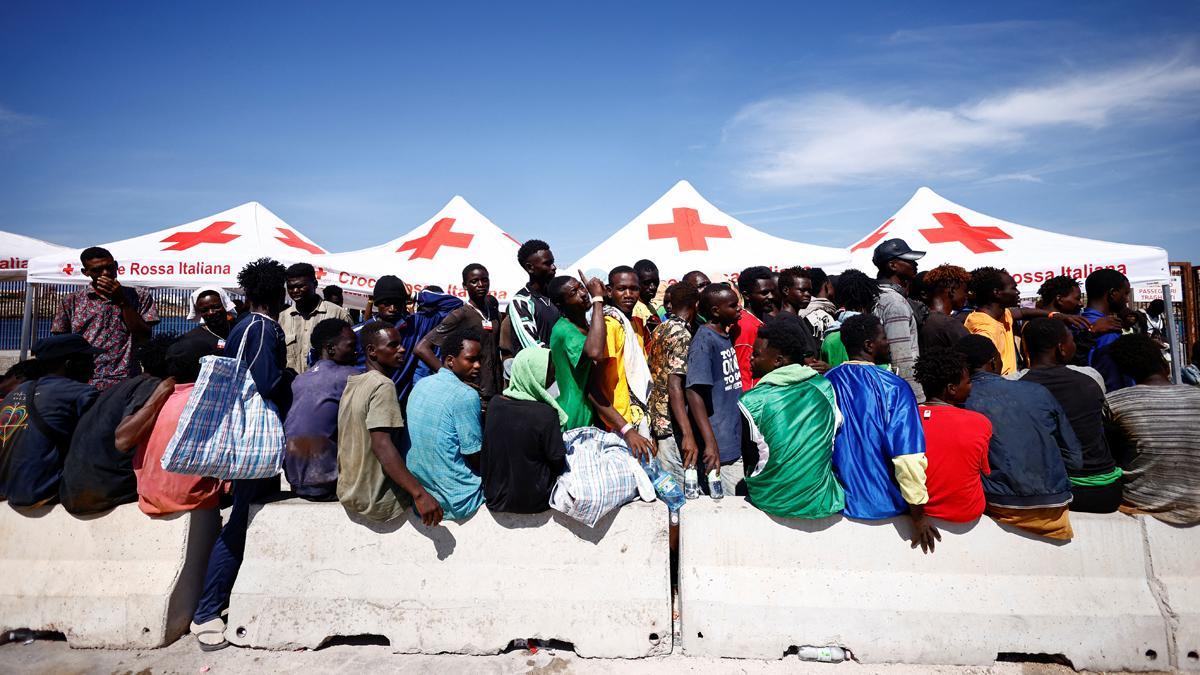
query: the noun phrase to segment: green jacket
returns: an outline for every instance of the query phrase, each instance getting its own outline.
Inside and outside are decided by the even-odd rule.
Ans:
[[[758,447],[759,459],[756,467],[747,466],[745,479],[751,502],[761,510],[775,516],[795,518],[824,518],[842,511],[845,504],[844,491],[834,475],[832,459],[834,437],[840,422],[832,385],[814,370],[804,365],[790,365],[772,371],[741,397],[739,405],[749,424],[749,437]]]

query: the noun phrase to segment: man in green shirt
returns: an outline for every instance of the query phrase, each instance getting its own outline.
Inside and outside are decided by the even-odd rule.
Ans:
[[[606,331],[603,310],[607,293],[605,283],[595,278],[586,281],[586,288],[581,273],[578,280],[569,276],[555,277],[548,286],[548,295],[562,314],[551,331],[550,348],[559,394],[557,401],[567,416],[566,430],[596,425],[597,417],[613,429],[618,429],[635,457],[652,458],[655,446],[620,415],[602,392],[596,363],[604,358]]]
[[[775,516],[795,518],[825,518],[844,509],[844,492],[833,471],[832,458],[834,437],[841,421],[837,408],[832,385],[814,369],[804,364],[811,349],[800,322],[780,317],[769,321],[760,328],[754,346],[751,363],[754,377],[759,379],[758,384],[741,396],[739,405],[747,426],[743,436],[747,447],[746,482],[750,501],[761,510]]]

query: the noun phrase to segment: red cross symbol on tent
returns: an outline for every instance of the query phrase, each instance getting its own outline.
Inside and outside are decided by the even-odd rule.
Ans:
[[[174,250],[181,251],[189,249],[200,244],[208,243],[222,245],[236,239],[241,235],[224,233],[227,229],[236,223],[229,221],[216,221],[199,231],[195,232],[178,231],[163,239],[162,243],[173,242],[171,246],[166,247],[162,250]]]
[[[287,246],[303,250],[313,254],[323,254],[326,252],[316,245],[303,240],[293,231],[287,228],[276,227],[281,235],[275,238]]]
[[[980,253],[1002,251],[1001,247],[991,242],[992,239],[1012,239],[1011,235],[997,227],[987,226],[972,226],[966,223],[957,213],[933,213],[933,217],[942,227],[917,230],[931,243],[936,244],[952,242],[959,242],[975,254]]]
[[[684,207],[673,209],[673,222],[648,224],[648,239],[653,240],[671,238],[676,238],[680,252],[708,250],[707,238],[719,238],[732,239],[729,227],[702,223],[696,210]]]
[[[61,270],[66,276],[71,276],[74,272],[74,266],[70,263],[68,263],[62,267]]]
[[[867,237],[851,248],[851,252],[871,247],[880,241],[886,234],[886,229],[895,219],[889,219]]]
[[[436,222],[427,234],[421,237],[404,242],[395,252],[413,251],[410,260],[414,260],[419,258],[433,259],[443,245],[458,248],[468,248],[474,237],[474,234],[453,232],[452,227],[456,219],[452,218],[443,218]]]

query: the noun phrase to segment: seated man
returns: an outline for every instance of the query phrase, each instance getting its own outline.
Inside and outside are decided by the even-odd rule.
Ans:
[[[311,501],[336,501],[337,467],[337,427],[339,403],[349,377],[363,372],[356,365],[358,340],[348,322],[338,318],[323,319],[315,324],[308,339],[318,360],[292,382],[292,403],[284,422],[287,447],[283,460],[283,468],[288,482],[295,495]]]
[[[815,370],[803,364],[812,354],[811,336],[806,334],[808,324],[793,316],[791,322],[781,316],[768,320],[758,331],[752,358],[753,375],[759,382],[741,397],[739,406],[748,426],[744,431],[744,464],[747,468],[745,480],[750,501],[764,512],[781,517],[800,518],[824,518],[840,512],[845,506],[844,490],[834,476],[832,461],[834,438],[840,421],[832,385]]]
[[[1170,380],[1168,367],[1157,344],[1149,336],[1133,334],[1120,337],[1109,345],[1109,354],[1121,374],[1132,379],[1136,384],[1108,394],[1107,399],[1114,428],[1113,448],[1124,469],[1123,510],[1152,515],[1162,521],[1181,526],[1200,525],[1200,422],[1200,389],[1189,385],[1173,385]]]
[[[972,388],[966,403],[966,408],[984,414],[993,425],[988,460],[991,473],[983,478],[987,514],[998,521],[1045,537],[1067,540],[1073,536],[1068,515],[1068,505],[1073,500],[1067,470],[1079,470],[1082,466],[1080,444],[1062,408],[1046,388],[1030,382],[1008,380],[998,375],[1003,368],[1001,356],[992,339],[985,335],[973,334],[961,339],[955,349],[963,354],[971,371]]]
[[[410,471],[438,501],[447,520],[462,520],[476,513],[484,498],[478,467],[478,454],[482,448],[481,401],[477,390],[472,384],[477,383],[481,366],[481,334],[474,329],[460,329],[445,338],[442,345],[442,367],[436,373],[417,382],[408,403],[408,426],[411,443],[406,459]]]
[[[157,410],[174,390],[175,381],[169,378],[167,367],[167,352],[176,339],[170,335],[157,335],[133,349],[143,372],[135,377],[121,381],[100,394],[90,409],[81,418],[65,461],[58,497],[65,509],[72,514],[100,513],[121,504],[132,503],[138,500],[137,479],[133,469],[134,451],[142,439],[133,437],[129,432],[135,415],[146,406]]]
[[[927,402],[919,407],[925,440],[927,462],[926,481],[930,499],[925,506],[925,514],[953,522],[967,522],[975,520],[983,514],[986,505],[981,476],[990,474],[988,454],[992,429],[990,421],[984,415],[962,408],[971,392],[971,381],[965,358],[955,351],[941,347],[932,347],[928,351],[922,350],[915,367],[915,374],[927,397]]]
[[[162,468],[161,461],[169,442],[176,430],[201,369],[200,359],[211,354],[211,345],[201,341],[184,338],[172,343],[166,354],[167,381],[173,384],[165,397],[156,392],[139,411],[122,424],[122,432],[129,435],[131,444],[137,447],[132,466],[137,480],[137,497],[140,510],[151,517],[198,509],[218,508],[222,482],[217,478],[171,473]]]
[[[493,398],[486,420],[483,437],[482,468],[482,483],[486,505],[493,512],[538,513],[549,510],[549,496],[558,478],[566,468],[566,452],[562,432],[568,417],[547,388],[554,383],[554,372],[549,350],[538,346],[530,346],[520,351],[513,360],[509,385],[502,394]]]
[[[442,508],[409,471],[393,439],[405,425],[392,377],[401,362],[402,352],[400,333],[392,324],[382,321],[372,321],[360,328],[359,337],[366,362],[366,373],[349,377],[339,405],[338,424],[338,464],[337,497],[347,510],[369,520],[387,521],[400,517],[410,501],[426,526],[436,526],[442,519]]]
[[[1021,380],[1042,385],[1052,394],[1066,414],[1071,427],[1081,445],[1083,468],[1068,471],[1073,497],[1069,510],[1094,513],[1113,513],[1120,507],[1122,495],[1120,480],[1122,472],[1116,465],[1105,434],[1106,403],[1102,377],[1094,370],[1086,368],[1091,374],[1086,374],[1070,364],[1075,357],[1076,345],[1073,335],[1064,323],[1056,319],[1033,319],[1023,330],[1023,343],[1030,358],[1030,369],[1021,372]]]
[[[920,545],[923,551],[930,552],[941,535],[925,517],[924,507],[929,498],[926,486],[926,460],[915,395],[907,382],[878,365],[889,362],[890,348],[881,320],[873,314],[865,313],[846,318],[841,327],[841,339],[850,359],[826,373],[836,395],[836,401],[844,422],[835,440],[833,459],[836,474],[845,490],[845,515],[852,518],[878,520],[909,513],[914,521],[912,547]]]
[[[99,392],[87,382],[94,376],[96,354],[102,353],[79,334],[68,333],[44,338],[34,346],[33,353],[42,366],[40,379],[26,381],[4,399],[4,425],[3,448],[0,452],[0,498],[6,498],[13,508],[19,511],[57,502],[64,459],[81,416],[93,405]]]

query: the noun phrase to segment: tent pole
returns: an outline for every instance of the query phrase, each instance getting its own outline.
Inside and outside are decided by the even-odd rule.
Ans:
[[[35,300],[34,285],[26,280],[25,299],[23,308],[21,330],[19,342],[19,357],[22,361],[28,358],[28,354],[31,346],[32,336],[33,307]]]
[[[1165,323],[1168,331],[1171,361],[1171,377],[1174,384],[1181,384],[1181,352],[1178,332],[1175,327],[1173,302],[1170,283],[1164,283],[1162,289],[1164,301]]]

